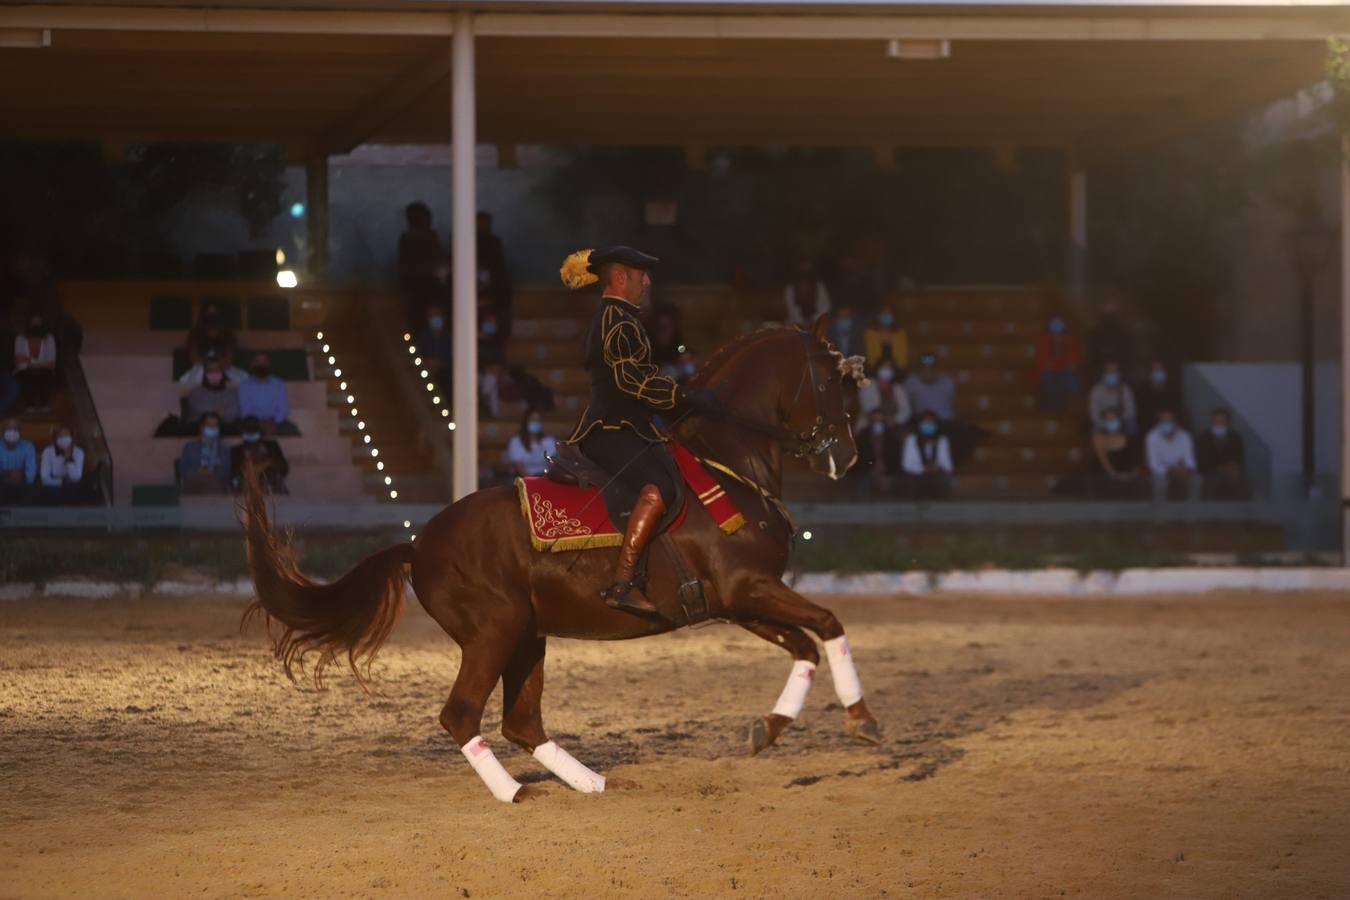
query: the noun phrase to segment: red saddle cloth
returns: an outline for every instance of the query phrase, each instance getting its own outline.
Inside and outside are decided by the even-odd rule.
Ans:
[[[595,487],[584,488],[557,483],[545,476],[518,477],[515,481],[533,547],[541,551],[561,551],[613,547],[621,544],[623,535],[612,523],[599,489]],[[689,493],[698,498],[708,510],[724,533],[733,533],[744,524],[744,518],[703,464],[680,444],[672,441],[669,446]],[[685,505],[668,530],[673,531],[682,524],[687,508],[687,497]]]

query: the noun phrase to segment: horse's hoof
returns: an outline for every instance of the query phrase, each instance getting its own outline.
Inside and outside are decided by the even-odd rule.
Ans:
[[[767,721],[763,718],[757,718],[749,728],[748,745],[749,755],[753,756],[772,745],[773,741],[770,735]]]
[[[880,745],[882,741],[880,726],[875,719],[867,719],[863,720],[849,720],[848,729],[850,736],[857,740],[874,745]]]
[[[522,803],[540,799],[548,795],[548,789],[538,785],[522,785],[517,791],[512,799],[512,803]]]

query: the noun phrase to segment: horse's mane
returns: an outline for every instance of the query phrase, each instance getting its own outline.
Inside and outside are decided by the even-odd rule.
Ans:
[[[717,348],[699,368],[696,378],[710,374],[725,363],[726,359],[750,345],[766,339],[783,335],[811,335],[799,326],[770,325],[739,335]],[[835,360],[838,371],[846,378],[852,378],[860,385],[866,382],[864,374],[864,359],[860,356],[845,356],[826,339],[816,338],[812,340],[817,349],[823,349]]]

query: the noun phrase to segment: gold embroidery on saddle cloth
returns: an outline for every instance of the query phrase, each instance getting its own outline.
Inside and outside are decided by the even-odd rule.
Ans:
[[[531,494],[524,479],[519,477],[515,481],[520,500],[522,512],[527,522],[532,546],[535,550],[558,552],[617,546],[622,543],[623,535],[618,533],[595,534],[591,528],[557,507],[549,500],[538,494]]]

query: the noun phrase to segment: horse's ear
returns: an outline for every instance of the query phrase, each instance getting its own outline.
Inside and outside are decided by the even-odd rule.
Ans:
[[[810,332],[815,339],[824,341],[827,337],[829,318],[828,313],[823,313],[817,317],[812,326]]]

